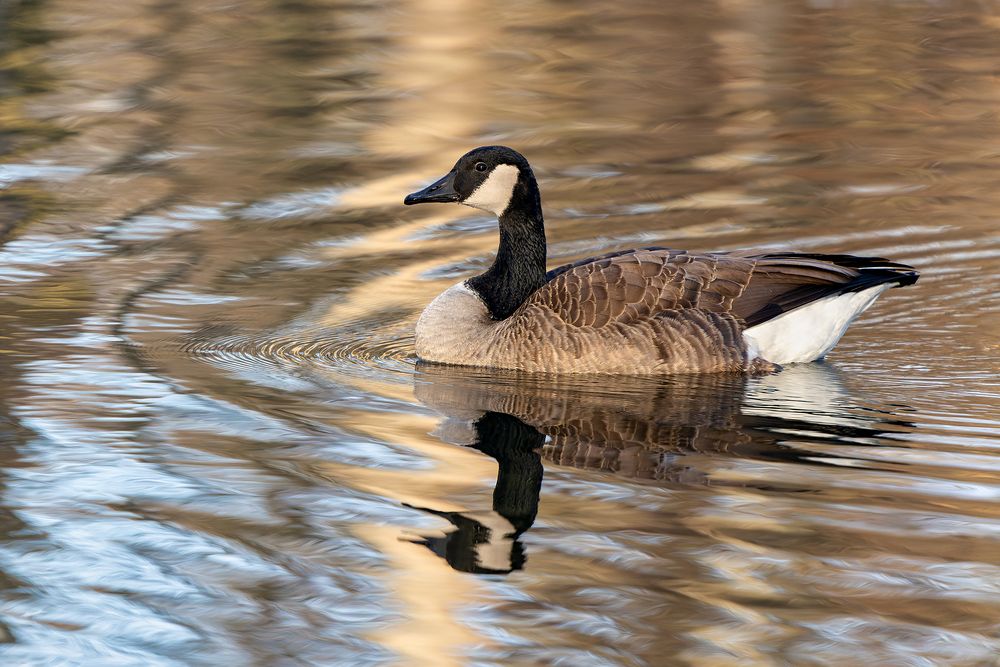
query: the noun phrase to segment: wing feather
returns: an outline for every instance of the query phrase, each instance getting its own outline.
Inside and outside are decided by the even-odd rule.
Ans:
[[[913,283],[918,275],[911,267],[880,258],[797,253],[696,253],[657,247],[648,247],[635,250],[614,252],[564,265],[549,272],[549,281],[528,299],[524,306],[545,309],[568,326],[600,328],[611,325],[627,325],[669,311],[692,309],[729,314],[749,327],[828,295],[854,291],[885,282]]]

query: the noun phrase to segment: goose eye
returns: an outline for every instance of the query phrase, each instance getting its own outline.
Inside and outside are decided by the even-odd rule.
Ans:
[[[477,162],[474,166],[475,170],[481,172],[485,172],[487,169],[487,165],[483,162]]]

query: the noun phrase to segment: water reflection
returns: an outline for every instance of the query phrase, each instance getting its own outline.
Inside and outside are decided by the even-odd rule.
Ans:
[[[423,508],[417,508],[445,519],[455,527],[442,536],[426,535],[421,542],[459,571],[486,574],[508,573],[523,567],[525,560],[524,549],[519,538],[533,523],[537,514],[543,473],[543,467],[538,449],[542,447],[545,437],[541,432],[512,415],[488,410],[469,424],[472,438],[466,445],[496,460],[498,472],[493,494],[491,511],[473,512],[449,512]],[[453,430],[456,424],[448,423],[446,430]]]
[[[538,512],[544,460],[553,464],[596,470],[651,483],[684,484],[723,484],[687,461],[692,453],[815,465],[836,465],[836,446],[873,442],[888,429],[913,428],[914,424],[886,412],[861,415],[848,409],[847,394],[835,369],[823,363],[789,367],[785,372],[758,378],[725,375],[649,378],[562,377],[420,364],[415,380],[416,398],[445,417],[433,434],[446,442],[474,449],[496,460],[498,471],[490,509],[478,508],[463,512],[416,508],[445,519],[453,526],[442,534],[428,534],[418,540],[457,570],[482,574],[508,573],[524,566],[526,555],[519,538],[530,528]],[[810,442],[834,447],[821,458],[808,449]],[[738,483],[767,488],[766,480]],[[792,449],[784,443],[793,435],[798,446]]]
[[[5,664],[230,664],[660,664],[666,655],[686,664],[995,663],[1000,573],[998,323],[1000,124],[997,120],[1000,21],[983,3],[657,2],[491,3],[390,0],[104,2],[0,0],[0,639]],[[843,340],[828,364],[757,379],[590,386],[413,370],[412,329],[420,309],[448,285],[485,267],[497,245],[495,222],[460,209],[404,210],[398,199],[467,147],[506,142],[528,154],[543,184],[553,264],[627,246],[664,245],[701,250],[786,247],[898,258],[926,270],[919,284],[881,301]],[[509,576],[468,576],[478,568]]]

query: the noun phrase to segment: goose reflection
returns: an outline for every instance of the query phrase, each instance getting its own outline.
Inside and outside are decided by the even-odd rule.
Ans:
[[[498,473],[491,510],[452,512],[416,508],[447,520],[452,525],[445,535],[428,535],[417,539],[457,570],[474,573],[506,573],[523,568],[526,558],[520,538],[537,516],[544,460],[553,464],[604,471],[645,483],[707,484],[713,481],[690,462],[693,454],[807,462],[811,465],[836,465],[836,456],[809,450],[810,443],[826,445],[841,442],[864,446],[893,426],[912,426],[886,413],[850,409],[855,401],[844,387],[834,366],[813,363],[759,379],[724,375],[657,378],[616,378],[613,385],[588,385],[586,379],[462,369],[427,365],[418,367],[414,390],[419,400],[445,417],[433,434],[447,442],[473,448],[498,461]]]
[[[522,567],[525,559],[523,547],[518,539],[533,523],[537,514],[543,470],[539,449],[546,438],[541,432],[514,416],[500,412],[486,411],[471,424],[472,440],[466,444],[498,461],[498,474],[493,495],[492,511],[479,512],[446,512],[425,508],[416,508],[446,519],[454,528],[442,536],[426,536],[419,541],[445,559],[456,570],[475,573],[506,573]]]

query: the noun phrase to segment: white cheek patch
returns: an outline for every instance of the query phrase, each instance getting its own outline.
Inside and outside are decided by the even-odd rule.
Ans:
[[[509,205],[516,184],[519,176],[519,169],[515,165],[502,164],[495,167],[486,180],[472,193],[462,203],[469,206],[493,213],[499,217],[503,214]]]

